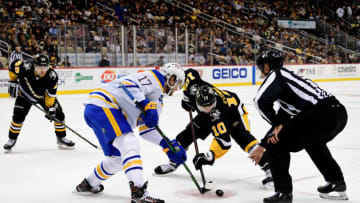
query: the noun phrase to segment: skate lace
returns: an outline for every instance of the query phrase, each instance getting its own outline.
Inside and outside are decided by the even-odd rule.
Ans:
[[[271,169],[269,169],[265,171],[265,174],[267,178],[272,178],[272,174],[270,170]]]
[[[163,171],[168,171],[175,170],[175,167],[170,164],[165,164],[161,165],[162,172]]]
[[[60,139],[60,143],[61,142],[68,144],[72,142],[71,141],[64,137]]]
[[[148,191],[145,191],[144,195],[143,196],[140,200],[152,200],[155,201],[160,199],[156,198],[155,198],[150,195],[149,195]]]
[[[100,192],[101,191],[101,187],[99,184],[98,186],[92,187],[91,190],[93,192]]]
[[[9,139],[7,143],[5,144],[9,146],[10,146],[14,145],[15,141],[14,139]]]

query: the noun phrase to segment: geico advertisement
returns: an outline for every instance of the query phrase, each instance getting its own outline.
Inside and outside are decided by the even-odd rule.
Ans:
[[[203,79],[213,83],[215,84],[238,83],[248,83],[252,82],[253,70],[252,66],[216,66],[212,67],[204,67],[200,68],[203,72]]]

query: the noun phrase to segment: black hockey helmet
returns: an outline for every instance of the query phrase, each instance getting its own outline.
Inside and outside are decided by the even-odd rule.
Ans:
[[[216,96],[214,91],[212,87],[206,84],[199,87],[195,94],[195,98],[196,104],[199,110],[205,112],[202,107],[206,107],[210,106],[215,107],[216,103]]]
[[[35,65],[40,66],[49,66],[50,63],[49,60],[48,56],[43,54],[39,54],[41,55],[37,55],[35,59]]]
[[[281,53],[271,50],[268,50],[261,52],[256,59],[256,64],[260,71],[264,73],[264,66],[265,64],[269,64],[270,68],[270,70],[277,68],[279,68],[283,66],[284,57],[283,56]]]

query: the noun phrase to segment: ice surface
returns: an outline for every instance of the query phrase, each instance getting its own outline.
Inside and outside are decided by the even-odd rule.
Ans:
[[[81,195],[72,193],[75,187],[84,177],[88,175],[103,158],[102,152],[95,149],[72,133],[68,131],[68,137],[76,142],[76,150],[57,150],[56,140],[52,124],[47,121],[38,109],[32,108],[25,122],[21,133],[12,153],[8,154],[0,153],[0,202],[23,203],[29,203],[82,202],[86,203],[95,202],[107,203],[114,202],[130,202],[130,193],[126,177],[120,172],[104,183],[105,189],[103,193],[96,195]],[[149,180],[149,190],[153,196],[162,198],[171,203],[202,202],[237,202],[254,203],[262,202],[262,198],[273,194],[273,192],[262,189],[261,183],[264,173],[248,159],[246,154],[234,142],[231,150],[223,157],[217,161],[213,167],[204,167],[205,177],[217,183],[216,188],[222,189],[225,193],[223,197],[217,197],[214,190],[202,196],[198,193],[194,184],[183,167],[179,168],[174,174],[164,177],[160,177],[152,175],[154,169],[157,165],[168,162],[166,156],[159,147],[140,139],[141,153],[143,162],[145,179]],[[360,115],[360,81],[348,82],[324,82],[319,85],[334,94],[346,106],[349,116],[348,123],[344,131],[329,144],[330,149],[343,170],[348,188],[349,202],[360,202]],[[292,155],[290,171],[292,175],[294,184],[294,202],[332,202],[334,201],[320,199],[316,190],[317,186],[325,182],[304,151]],[[181,109],[181,93],[177,92],[175,96],[164,98],[164,110],[160,122],[160,127],[168,137],[173,138],[184,128],[189,120],[189,114]],[[59,95],[58,97],[66,115],[66,123],[83,136],[97,144],[96,139],[92,131],[85,123],[83,117],[83,102],[89,95]],[[242,86],[238,87],[222,87],[237,92],[249,112],[252,132],[257,138],[261,138],[269,127],[255,109],[252,100],[256,93],[258,86]],[[8,138],[8,131],[15,99],[6,98],[0,100],[1,116],[0,125],[1,133],[0,140],[1,148]],[[194,154],[194,147],[190,146],[187,163],[201,184],[200,172],[195,171],[191,161]],[[211,140],[211,135],[206,141],[198,141],[200,151],[208,150]]]

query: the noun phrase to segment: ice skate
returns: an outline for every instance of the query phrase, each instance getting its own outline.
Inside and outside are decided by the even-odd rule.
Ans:
[[[272,175],[268,164],[267,164],[261,169],[264,170],[266,177],[262,180],[262,184],[265,189],[268,190],[273,190],[274,188],[274,183]]]
[[[348,200],[348,197],[345,191],[346,191],[346,185],[344,181],[340,181],[336,182],[328,182],[323,186],[319,186],[317,189],[321,198],[327,199],[344,200]]]
[[[17,139],[12,139],[10,138],[7,143],[3,146],[5,153],[7,153],[11,152],[12,149],[16,143]]]
[[[176,163],[171,162],[170,163],[157,166],[154,170],[154,174],[157,175],[164,175],[169,174],[173,172],[177,169],[178,165],[174,164]]]
[[[147,187],[148,182],[145,182],[143,186],[141,187],[136,187],[132,181],[129,182],[129,183],[131,191],[131,203],[165,203],[165,201],[157,198],[152,197],[148,194]]]
[[[76,186],[76,190],[73,192],[82,193],[99,193],[103,191],[104,190],[104,186],[101,184],[97,186],[93,187],[89,184],[86,178],[84,178],[82,182],[78,185]]]
[[[75,143],[72,141],[64,137],[60,138],[61,137],[57,137],[57,142],[59,150],[60,149],[74,149]]]
[[[276,192],[274,195],[263,199],[263,203],[292,203],[293,197],[291,193],[286,193]]]
[[[262,182],[263,187],[267,190],[272,190],[274,187],[273,177],[267,177],[263,179]]]

